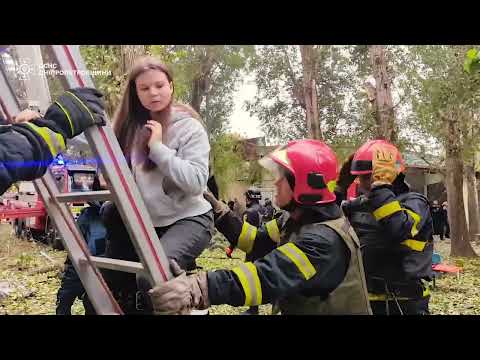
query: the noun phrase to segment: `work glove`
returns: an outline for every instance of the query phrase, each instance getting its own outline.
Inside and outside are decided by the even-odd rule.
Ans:
[[[345,161],[342,165],[342,166],[339,173],[336,190],[340,193],[346,193],[349,187],[354,181],[356,177],[356,175],[352,175],[351,173],[351,169],[352,163],[354,157],[354,153],[352,153]]]
[[[95,89],[91,88],[76,88],[68,90],[62,94],[58,100],[47,109],[44,119],[34,120],[31,122],[35,123],[38,121],[54,122],[57,127],[65,138],[72,138],[82,133],[87,128],[93,125],[105,125],[104,104],[102,98],[103,95]]]
[[[398,174],[395,164],[396,160],[394,152],[388,147],[378,147],[374,152],[372,162],[372,188],[384,185],[391,185],[394,181]]]
[[[25,109],[15,116],[13,120],[13,123],[19,123],[26,122],[40,118],[42,118],[41,117],[40,113],[37,112],[29,109]]]
[[[226,204],[221,201],[217,200],[213,194],[213,193],[208,190],[204,192],[204,197],[211,205],[213,209],[215,219],[217,220],[225,214],[230,211],[230,209],[227,204]]]
[[[149,292],[155,314],[189,314],[193,308],[202,310],[209,307],[207,272],[202,272],[188,276],[186,274],[174,260],[170,260],[171,271],[175,278],[153,288]]]

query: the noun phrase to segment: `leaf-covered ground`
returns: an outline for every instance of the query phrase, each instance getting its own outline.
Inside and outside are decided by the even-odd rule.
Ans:
[[[12,290],[7,297],[0,299],[0,314],[55,314],[55,308],[56,294],[60,285],[61,271],[67,252],[54,250],[45,245],[15,238],[12,234],[11,227],[4,223],[0,227],[0,284],[7,285]],[[436,281],[436,288],[432,291],[431,310],[432,314],[480,314],[480,258],[475,259],[449,258],[450,242],[446,241],[435,243],[436,249],[442,256],[445,262],[462,266],[463,270],[459,279],[453,275],[444,276]],[[245,257],[239,250],[233,253],[234,259],[227,259],[222,247],[211,250],[206,250],[196,263],[205,270],[209,270],[225,268],[229,269],[241,263]],[[237,308],[226,305],[210,307],[210,314],[232,315],[241,313],[246,307]],[[77,300],[72,309],[73,314],[84,314],[82,303]],[[260,307],[260,314],[269,314],[272,306],[266,305]],[[480,255],[480,246],[475,246],[476,251]],[[218,240],[217,244],[225,246],[224,242]]]

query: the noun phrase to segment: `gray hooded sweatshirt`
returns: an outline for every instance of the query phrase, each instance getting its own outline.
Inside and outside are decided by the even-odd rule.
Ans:
[[[158,142],[150,146],[149,158],[157,165],[153,170],[145,171],[140,163],[136,163],[134,157],[132,160],[133,174],[155,227],[162,227],[170,225],[181,219],[201,215],[212,209],[210,203],[204,199],[203,194],[207,187],[209,158],[210,147],[207,134],[200,121],[192,118],[190,114],[173,110],[171,123],[166,134],[166,143]]]

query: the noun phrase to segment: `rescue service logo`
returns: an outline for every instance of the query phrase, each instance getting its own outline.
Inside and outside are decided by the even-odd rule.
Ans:
[[[19,79],[23,81],[30,80],[30,74],[34,73],[34,68],[33,64],[28,60],[30,59],[21,59],[20,64],[16,66],[16,71],[19,78]]]
[[[7,63],[6,70],[8,71],[15,72],[19,80],[24,81],[30,80],[32,76],[70,76],[79,75],[100,76],[112,76],[112,70],[77,70],[69,69],[63,70],[55,63],[33,64],[32,60],[28,58],[20,58],[17,63],[13,60]]]

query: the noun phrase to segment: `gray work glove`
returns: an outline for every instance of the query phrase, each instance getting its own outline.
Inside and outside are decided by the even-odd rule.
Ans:
[[[207,273],[203,272],[188,276],[186,274],[174,260],[170,260],[171,271],[175,278],[155,287],[149,291],[155,314],[189,314],[192,309],[205,309],[209,307],[208,290]]]
[[[213,194],[213,193],[208,190],[204,192],[204,198],[210,203],[212,207],[214,212],[215,218],[217,220],[225,214],[230,211],[230,209],[227,204],[226,204],[221,201],[217,200]]]

